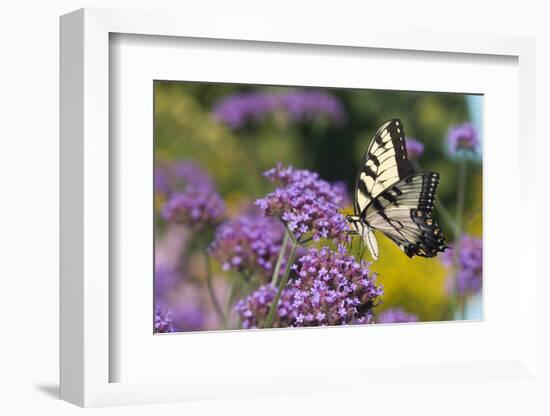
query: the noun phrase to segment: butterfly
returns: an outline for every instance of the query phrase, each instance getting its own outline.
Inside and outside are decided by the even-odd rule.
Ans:
[[[435,195],[439,182],[439,174],[435,172],[414,172],[408,159],[403,125],[399,119],[393,119],[386,122],[378,129],[366,151],[356,178],[354,201],[354,214],[346,217],[352,228],[348,233],[359,235],[364,244],[369,250],[374,260],[378,260],[379,252],[378,245],[373,230],[380,231],[398,245],[407,256],[433,257],[447,248],[442,231],[433,217],[432,212],[435,200]]]

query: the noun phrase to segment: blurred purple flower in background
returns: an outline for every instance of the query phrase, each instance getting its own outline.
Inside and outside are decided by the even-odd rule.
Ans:
[[[171,191],[171,187],[170,174],[168,169],[164,166],[155,166],[154,173],[154,191],[159,194],[166,195]]]
[[[204,308],[191,299],[186,299],[182,302],[181,292],[183,287],[188,287],[193,284],[184,280],[173,267],[164,264],[156,265],[154,281],[154,290],[156,311],[155,318],[155,332],[170,332],[199,330],[203,328],[207,314]],[[194,295],[193,291],[189,291],[191,295],[188,298]]]
[[[154,333],[166,333],[175,332],[175,328],[173,326],[171,312],[169,311],[166,312],[162,311],[160,307],[156,307],[155,310]]]
[[[222,264],[223,271],[235,270],[248,275],[258,272],[265,276],[270,276],[272,272],[280,250],[284,232],[284,228],[280,222],[272,218],[266,217],[258,213],[251,213],[242,215],[232,220],[226,222],[217,228],[215,238],[209,249],[210,254]]]
[[[342,206],[346,206],[351,204],[352,202],[350,195],[348,191],[348,187],[344,181],[337,181],[332,183],[331,184],[332,188],[335,194],[338,196],[339,200],[338,205]]]
[[[219,194],[215,191],[213,182],[206,172],[193,162],[187,161],[174,165],[171,172],[173,177],[172,189],[177,189],[169,195],[168,199],[162,208],[161,217],[167,221],[187,225],[199,229],[205,226],[214,226],[220,223],[224,219],[225,211],[225,205]]]
[[[476,128],[470,123],[467,122],[450,128],[447,135],[447,143],[449,151],[451,155],[464,154],[474,154],[479,149],[480,141]]]
[[[375,322],[380,324],[385,323],[394,323],[417,322],[419,318],[415,315],[405,311],[401,308],[390,308],[380,313],[375,319]]]
[[[280,103],[280,107],[285,110],[294,121],[309,121],[320,115],[325,116],[333,122],[338,123],[342,122],[344,118],[344,112],[341,103],[333,96],[325,92],[317,90],[295,90],[278,96]]]
[[[481,289],[482,285],[483,261],[482,240],[472,236],[465,235],[460,240],[459,247],[458,268],[456,278],[456,289],[459,295],[463,296],[475,293]],[[453,265],[455,254],[455,249],[451,249],[442,254],[442,262],[449,267]],[[453,283],[453,279],[449,279],[449,284]]]
[[[277,108],[277,99],[275,95],[264,94],[254,92],[252,93],[240,93],[229,96],[218,103],[214,108],[213,112],[216,119],[226,124],[232,129],[236,129],[245,125],[247,121],[260,121]]]
[[[294,235],[298,240],[305,234],[310,233],[314,241],[323,238],[337,238],[347,226],[345,218],[339,211],[339,206],[345,199],[345,191],[341,185],[334,186],[319,178],[318,174],[305,170],[296,170],[291,167],[284,167],[280,164],[263,174],[272,182],[282,185],[264,198],[256,200],[256,205],[262,210],[265,215],[279,218]]]
[[[194,161],[186,160],[173,163],[157,163],[154,170],[154,182],[155,192],[169,197],[171,193],[184,191],[188,185],[214,189],[214,184],[212,179],[204,169]]]
[[[214,118],[234,129],[242,128],[248,121],[259,122],[274,113],[282,113],[288,116],[292,121],[309,121],[319,117],[324,117],[335,123],[341,123],[344,118],[344,111],[340,101],[333,96],[323,91],[293,90],[286,93],[240,93],[229,96],[218,103],[213,110]]]
[[[179,280],[178,274],[174,268],[164,264],[159,264],[157,263],[155,268],[154,283],[154,289],[155,299],[158,300],[164,299],[169,292],[175,287]]]
[[[218,224],[223,220],[225,212],[225,206],[223,201],[220,196],[211,189],[207,187],[188,187],[184,192],[173,193],[162,209],[161,217],[167,221],[187,225],[197,229],[203,228],[205,226],[214,226]]]
[[[195,331],[204,329],[204,326],[207,319],[207,311],[202,307],[196,304],[185,304],[181,303],[171,309],[171,321],[174,331]]]
[[[424,152],[424,144],[421,142],[413,138],[406,138],[406,146],[407,152],[409,157],[416,158],[417,158],[421,157]]]
[[[185,185],[215,188],[212,179],[202,167],[194,161],[187,160],[185,161],[181,161],[174,164],[172,169],[174,178],[176,181],[176,188],[180,185],[187,186]]]
[[[352,256],[348,256],[344,247],[340,246],[336,252],[326,247],[319,249],[309,249],[292,267],[292,278],[283,291],[277,306],[277,316],[273,323],[273,327],[296,327],[351,324],[356,323],[369,323],[372,318],[372,309],[377,303],[378,299],[383,293],[382,287],[377,284],[374,274],[370,272],[368,263],[364,262],[358,263]],[[260,288],[238,303],[235,309],[240,317],[244,328],[255,328],[263,325],[267,317],[271,303],[275,299],[276,289],[273,285],[269,284]]]

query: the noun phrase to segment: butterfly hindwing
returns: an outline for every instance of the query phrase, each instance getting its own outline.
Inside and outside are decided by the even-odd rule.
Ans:
[[[410,257],[414,255],[425,257],[433,257],[446,248],[443,234],[432,214],[439,177],[438,173],[431,172],[427,173],[414,173],[396,183],[378,195],[366,209],[366,221],[371,227],[380,231],[391,239]]]
[[[384,123],[377,131],[363,158],[362,164],[356,179],[355,200],[354,204],[356,215],[362,215],[364,218],[364,211],[371,202],[391,185],[408,176],[413,172],[412,168],[408,160],[403,127],[399,119],[393,119]]]

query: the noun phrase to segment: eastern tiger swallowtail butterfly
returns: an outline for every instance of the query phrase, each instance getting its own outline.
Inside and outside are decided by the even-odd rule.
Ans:
[[[348,215],[347,220],[352,226],[351,234],[358,234],[376,261],[379,254],[378,245],[373,230],[379,230],[399,246],[407,256],[433,257],[447,248],[443,234],[432,215],[439,178],[439,174],[435,172],[414,172],[407,156],[405,137],[403,126],[400,120],[393,119],[386,122],[378,129],[364,155],[361,166],[357,174],[354,199],[354,215]]]

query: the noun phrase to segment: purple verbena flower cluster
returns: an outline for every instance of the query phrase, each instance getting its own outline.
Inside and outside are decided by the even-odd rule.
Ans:
[[[209,249],[209,253],[222,264],[223,271],[234,270],[248,275],[258,272],[264,276],[270,276],[276,263],[284,233],[284,229],[281,223],[276,220],[257,213],[251,213],[242,215],[221,225],[217,228],[215,237]]]
[[[292,121],[308,121],[320,116],[324,116],[332,122],[338,123],[344,120],[344,112],[341,103],[333,96],[323,91],[305,90],[293,90],[286,93],[279,94],[267,93],[240,93],[232,95],[219,102],[214,108],[213,112],[216,119],[234,129],[241,128],[250,121],[257,122],[264,120],[273,113],[282,113],[288,116]]]
[[[339,238],[348,225],[345,218],[338,210],[338,206],[345,200],[345,190],[340,185],[334,186],[319,178],[319,174],[305,170],[296,170],[291,167],[284,167],[280,164],[263,174],[272,182],[282,185],[265,197],[256,201],[256,205],[262,210],[265,215],[280,218],[289,230],[299,239],[306,234],[311,233],[311,237],[315,240],[323,238]]]
[[[214,188],[214,184],[211,177],[208,174],[200,165],[193,161],[189,160],[185,160],[174,163],[157,163],[154,170],[154,186],[155,192],[167,196],[175,192],[183,191],[188,185]]]
[[[295,321],[295,326],[340,325],[355,322],[365,322],[371,313],[371,309],[376,305],[378,299],[383,293],[382,287],[377,284],[374,274],[370,272],[369,263],[356,261],[354,257],[348,255],[346,250],[343,246],[339,246],[336,252],[326,247],[319,249],[311,249],[291,267],[296,277],[289,284],[290,288],[294,290],[293,299],[293,305],[296,314]]]
[[[201,186],[214,188],[213,180],[203,168],[194,161],[186,160],[174,164],[172,170],[175,180],[185,185]]]
[[[377,303],[379,298],[383,293],[382,287],[377,284],[374,274],[370,272],[368,263],[364,262],[359,263],[351,256],[347,255],[345,248],[341,246],[335,252],[326,247],[319,249],[309,249],[292,267],[291,279],[283,291],[277,306],[277,316],[273,323],[273,327],[293,327],[339,325],[370,322],[372,315],[372,309]],[[240,317],[244,328],[263,327],[276,293],[276,289],[272,284],[263,286],[238,303],[235,309]]]
[[[412,158],[417,158],[421,157],[424,152],[424,144],[421,142],[413,138],[406,138],[406,147],[408,156]]]
[[[181,162],[173,167],[172,172],[173,183],[171,189],[176,189],[168,194],[168,199],[162,208],[161,217],[167,221],[191,226],[197,230],[206,226],[214,226],[218,224],[223,220],[225,213],[225,205],[221,197],[215,190],[211,178],[197,165],[192,162]]]
[[[238,302],[234,308],[241,320],[241,326],[245,329],[261,328],[265,322],[272,302],[275,298],[278,289],[270,283],[262,286],[243,299]],[[285,327],[289,326],[287,320],[285,319],[288,314],[286,307],[290,306],[290,300],[291,291],[284,290],[279,301],[278,310],[278,316],[273,323],[273,327]]]
[[[414,314],[409,313],[405,311],[401,308],[390,308],[377,315],[375,319],[376,323],[381,323],[379,324],[388,323],[398,323],[417,322],[419,318]]]
[[[207,225],[217,225],[223,220],[225,211],[225,206],[223,201],[219,195],[208,188],[198,187],[190,187],[184,192],[172,194],[170,198],[163,207],[161,216],[167,221],[188,225],[197,228],[201,228]]]
[[[172,322],[172,317],[170,311],[165,312],[160,309],[162,308],[156,307],[155,310],[154,333],[165,333],[176,332]]]
[[[482,240],[472,236],[465,235],[460,239],[459,246],[458,267],[456,272],[456,290],[461,296],[473,294],[480,290],[482,286],[483,262],[483,253]],[[451,249],[442,254],[442,262],[448,266],[452,266],[455,259],[455,249]],[[449,279],[450,285],[454,279]]]
[[[475,127],[470,123],[467,122],[450,128],[447,135],[447,145],[451,155],[466,154],[473,154],[478,150],[480,143],[479,135]]]

